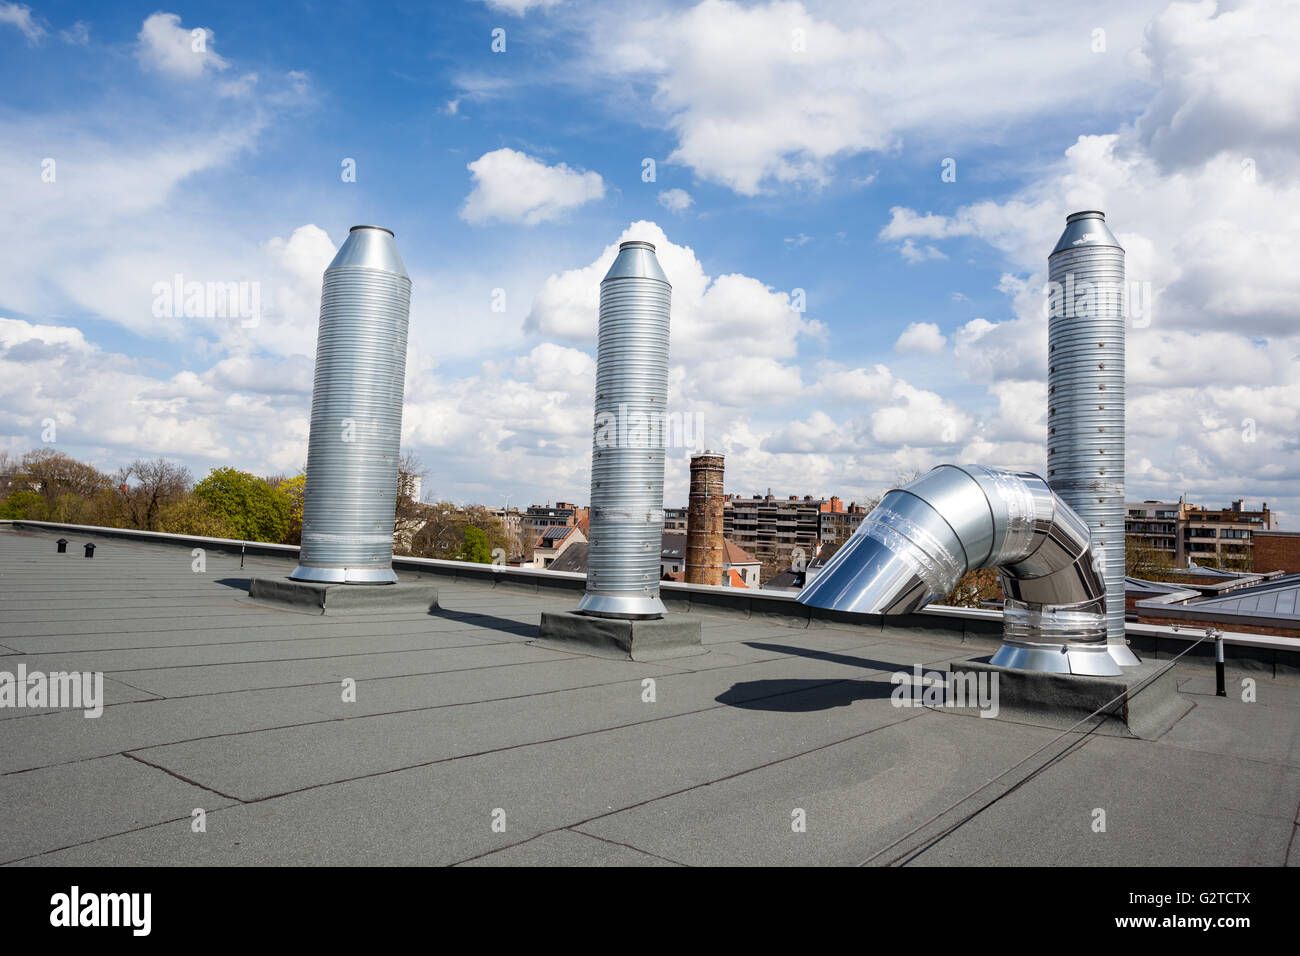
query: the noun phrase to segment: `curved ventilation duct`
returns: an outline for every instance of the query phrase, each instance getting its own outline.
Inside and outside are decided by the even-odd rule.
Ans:
[[[661,617],[665,610],[658,594],[662,546],[664,453],[663,433],[667,386],[671,287],[658,262],[653,244],[642,241],[624,241],[600,288],[599,325],[591,489],[590,543],[586,591],[576,610],[597,616],[633,619]]]
[[[1125,547],[1124,530],[1125,482],[1125,252],[1106,225],[1104,212],[1089,210],[1068,215],[1066,228],[1049,258],[1049,388],[1047,477],[1052,488],[1088,523],[1107,586],[1107,631],[1111,655],[1123,666],[1139,663],[1125,639]]]
[[[388,584],[398,580],[391,567],[411,284],[390,231],[374,226],[355,226],[324,273],[316,361],[306,479],[300,564],[289,577],[296,580],[354,584]]]
[[[851,537],[798,596],[799,603],[834,610],[887,615],[908,614],[949,593],[965,572],[987,567],[998,568],[1005,597],[1004,642],[992,661],[995,665],[1053,672],[1111,676],[1122,673],[1106,649],[1105,582],[1091,552],[1089,527],[1039,476],[975,466],[940,465],[925,475],[887,493]]]

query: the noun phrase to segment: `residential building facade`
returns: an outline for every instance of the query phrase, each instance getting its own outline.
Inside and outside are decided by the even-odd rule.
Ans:
[[[574,525],[556,525],[545,528],[538,540],[534,544],[532,566],[539,569],[549,569],[561,555],[572,546],[586,544],[588,540],[581,530]]]
[[[869,510],[852,502],[846,506],[839,497],[823,498],[793,495],[783,498],[769,494],[751,497],[728,495],[724,508],[724,535],[738,546],[770,565],[787,565],[796,548],[803,549],[805,560],[812,561],[823,542],[842,542],[855,532]]]
[[[525,547],[523,557],[526,562],[531,562],[538,542],[549,527],[576,527],[585,522],[588,510],[572,503],[558,502],[554,505],[530,505],[523,514],[521,521],[521,528]]]
[[[1125,534],[1127,546],[1147,548],[1167,556],[1175,567],[1186,567],[1189,561],[1199,565],[1250,570],[1253,566],[1255,534],[1274,530],[1274,517],[1265,502],[1259,510],[1247,509],[1243,500],[1239,499],[1226,508],[1212,509],[1188,504],[1184,501],[1174,502],[1146,501],[1126,504]]]
[[[688,515],[688,508],[664,508],[664,524],[663,528],[665,532],[680,532],[684,533],[687,529]]]
[[[1184,566],[1188,560],[1201,564],[1250,570],[1253,566],[1253,536],[1255,532],[1273,530],[1273,517],[1265,502],[1259,510],[1247,510],[1240,498],[1224,509],[1210,509],[1185,505],[1180,514],[1180,541],[1182,548],[1179,564]]]
[[[1181,504],[1150,500],[1139,503],[1131,502],[1126,503],[1125,534],[1127,546],[1148,548],[1168,558],[1170,565],[1180,565],[1179,550],[1179,519]]]
[[[819,540],[823,545],[831,543],[843,543],[856,532],[868,512],[866,507],[851,503],[846,506],[838,496],[832,496],[829,500],[822,502],[819,514]]]
[[[524,549],[523,513],[517,508],[502,507],[489,509],[489,513],[501,522],[508,541],[507,549],[508,553],[507,557],[508,563],[518,563],[525,558]]]

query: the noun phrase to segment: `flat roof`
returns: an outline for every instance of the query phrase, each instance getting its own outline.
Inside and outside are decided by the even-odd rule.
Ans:
[[[0,527],[0,670],[102,671],[107,704],[97,720],[78,712],[0,708],[0,861],[28,865],[467,864],[634,865],[909,864],[1276,865],[1300,863],[1300,683],[1255,672],[1233,673],[1228,699],[1215,698],[1213,671],[1185,660],[1178,665],[1181,693],[1196,706],[1157,741],[1076,732],[1059,739],[1060,729],[893,704],[891,674],[988,654],[955,628],[859,625],[692,606],[708,654],[653,663],[607,660],[534,646],[540,613],[573,609],[577,592],[448,577],[439,580],[441,608],[432,612],[371,610],[319,616],[255,604],[245,594],[250,576],[284,576],[294,558],[254,557],[209,550],[199,571],[188,547],[99,537],[93,560],[80,554],[86,533],[69,533],[69,553],[56,554],[57,533]],[[1239,700],[1238,676],[1256,679],[1256,703]],[[1107,833],[1093,833],[1093,809],[1107,809]],[[195,808],[206,811],[206,833],[190,827]],[[343,701],[342,682],[355,680],[356,702]],[[990,788],[982,785],[1047,746]],[[796,833],[791,821],[801,810],[807,829]]]
[[[1199,599],[1184,606],[1239,614],[1247,617],[1288,618],[1300,620],[1300,574],[1292,574],[1218,596]]]

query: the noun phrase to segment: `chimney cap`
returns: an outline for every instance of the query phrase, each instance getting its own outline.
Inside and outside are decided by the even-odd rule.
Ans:
[[[374,225],[356,225],[350,228],[349,232],[353,232],[364,229],[376,229],[387,233],[391,236],[395,236],[392,230],[382,227]]]
[[[1122,247],[1107,225],[1104,212],[1097,210],[1083,210],[1067,215],[1066,227],[1052,251],[1051,256],[1082,247],[1114,247],[1122,250]]]
[[[630,248],[645,248],[653,252],[656,248],[653,243],[643,240],[627,240],[621,242],[619,246],[620,250]]]

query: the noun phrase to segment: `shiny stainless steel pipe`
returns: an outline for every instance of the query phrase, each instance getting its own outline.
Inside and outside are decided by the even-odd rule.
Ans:
[[[1126,295],[1125,252],[1108,227],[1103,211],[1087,210],[1068,215],[1065,229],[1049,257],[1048,481],[1053,490],[1087,522],[1107,586],[1107,629],[1110,654],[1120,665],[1138,664],[1125,638],[1125,301]]]
[[[576,610],[591,615],[629,619],[661,617],[665,610],[659,596],[663,519],[664,434],[667,387],[671,287],[658,262],[653,243],[625,240],[601,285],[591,486],[590,544],[586,591]]]
[[[376,226],[355,226],[324,273],[316,361],[306,479],[300,564],[289,577],[296,580],[353,584],[389,584],[398,580],[391,568],[411,283],[390,231]]]
[[[997,567],[1005,597],[1004,642],[992,661],[999,666],[1091,675],[1118,675],[1121,671],[1106,650],[1105,582],[1094,557],[1088,525],[1037,475],[976,466],[942,465],[885,495],[850,539],[799,594],[798,603],[835,610],[887,615],[909,614],[948,594],[966,571]]]

